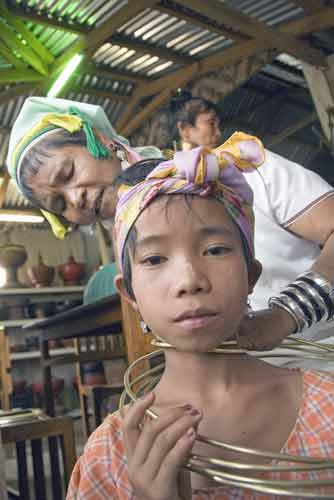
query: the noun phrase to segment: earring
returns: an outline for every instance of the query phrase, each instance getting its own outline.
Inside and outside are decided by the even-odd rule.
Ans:
[[[142,320],[140,320],[140,325],[142,330],[144,334],[147,334],[151,332],[151,330],[149,326]]]
[[[249,298],[248,297],[247,304],[247,312],[246,314],[249,319],[253,319],[255,317],[255,313],[252,308],[251,303]]]

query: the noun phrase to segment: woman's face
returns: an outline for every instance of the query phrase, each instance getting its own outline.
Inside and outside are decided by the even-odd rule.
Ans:
[[[85,146],[69,145],[57,150],[50,151],[50,155],[45,163],[40,167],[38,172],[31,179],[28,185],[33,191],[36,199],[42,208],[62,216],[69,221],[78,224],[89,224],[94,222],[98,219],[108,219],[114,216],[117,199],[115,189],[111,184],[121,171],[121,164],[119,159],[114,156],[107,159],[94,159]]]
[[[188,143],[193,147],[204,146],[209,148],[213,148],[219,145],[220,135],[221,137],[219,126],[219,119],[217,115],[213,110],[209,112],[199,113],[196,118],[194,126],[190,124],[179,125],[178,129],[182,140]]]
[[[160,196],[140,216],[136,224],[137,238],[134,255],[131,256],[132,286],[135,297],[134,305],[155,334],[183,351],[204,352],[214,348],[234,334],[244,313],[248,294],[248,273],[239,233],[227,214],[223,205],[215,199],[203,199],[197,196],[192,198],[189,207],[183,195]]]

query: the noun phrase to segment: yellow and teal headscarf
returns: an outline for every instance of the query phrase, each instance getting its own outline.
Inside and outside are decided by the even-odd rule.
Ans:
[[[64,129],[73,134],[82,129],[86,137],[88,151],[96,158],[105,158],[109,156],[109,150],[98,140],[93,129],[99,130],[117,145],[121,146],[126,155],[129,166],[145,157],[159,157],[162,153],[156,148],[151,147],[143,148],[131,148],[128,141],[123,137],[117,134],[115,130],[111,125],[103,109],[99,106],[61,99],[37,97],[29,97],[25,102],[14,124],[10,137],[7,161],[8,170],[11,176],[16,182],[18,187],[22,192],[20,179],[22,175],[21,167],[24,156],[39,141],[60,128]],[[43,214],[50,224],[55,235],[62,240],[66,233],[66,229],[55,214],[42,210]]]
[[[186,152],[176,152],[172,160],[162,162],[141,182],[134,186],[122,185],[119,190],[119,200],[117,205],[115,221],[115,231],[120,269],[122,269],[123,253],[128,234],[141,212],[159,195],[182,194],[190,194],[206,197],[212,196],[222,202],[229,214],[238,226],[246,241],[250,255],[254,256],[254,234],[253,193],[243,174],[252,171],[260,166],[264,161],[264,149],[260,140],[252,136],[237,131],[232,137],[216,150],[210,150],[204,147],[199,147]]]

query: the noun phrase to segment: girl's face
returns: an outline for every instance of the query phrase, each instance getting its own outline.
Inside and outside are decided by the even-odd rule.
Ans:
[[[216,347],[224,340],[233,336],[245,311],[249,288],[247,267],[239,234],[224,208],[223,204],[213,199],[204,199],[194,195],[189,206],[183,195],[160,196],[143,212],[136,223],[137,239],[134,253],[131,257],[132,285],[135,297],[132,303],[152,330],[155,335],[160,336],[179,350],[197,352],[204,352]],[[118,284],[122,292],[121,277]]]
[[[29,186],[33,191],[36,199],[44,209],[62,216],[69,221],[78,224],[89,224],[94,222],[98,219],[108,219],[114,216],[117,199],[115,189],[111,184],[121,171],[121,164],[119,159],[114,156],[107,159],[94,159],[85,146],[70,145],[55,151],[50,151],[50,155],[45,164],[41,165],[37,174],[32,177]]]

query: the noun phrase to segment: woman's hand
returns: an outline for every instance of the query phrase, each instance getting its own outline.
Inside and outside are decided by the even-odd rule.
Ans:
[[[128,411],[124,420],[124,440],[128,464],[129,478],[138,500],[186,500],[191,499],[191,490],[189,482],[180,477],[180,468],[186,461],[195,441],[196,434],[195,430],[202,417],[201,413],[193,407],[188,405],[171,409],[157,419],[145,419],[145,412],[153,403],[155,394],[151,393],[144,398],[136,402]],[[184,484],[189,485],[184,489]]]
[[[239,347],[250,350],[270,350],[280,345],[284,339],[295,331],[296,327],[295,321],[288,312],[281,308],[277,307],[270,309],[266,309],[253,312],[249,315],[245,315],[240,325],[238,333],[238,343]]]

